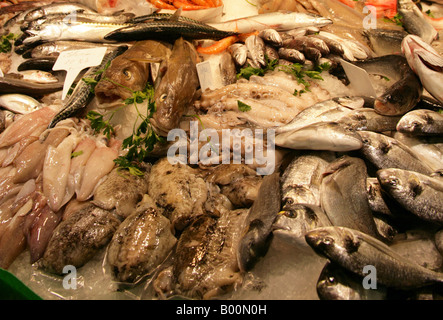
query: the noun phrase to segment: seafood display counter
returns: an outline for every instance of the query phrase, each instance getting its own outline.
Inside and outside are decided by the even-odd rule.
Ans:
[[[413,300],[442,299],[443,265],[443,112],[441,24],[443,5],[440,1],[250,0],[129,0],[27,1],[1,2],[2,35],[0,51],[0,299],[91,300]]]

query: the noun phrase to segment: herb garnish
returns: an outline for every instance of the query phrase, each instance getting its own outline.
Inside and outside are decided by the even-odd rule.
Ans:
[[[394,17],[390,19],[388,18],[384,18],[383,20],[387,22],[392,22],[399,26],[403,27],[403,16],[399,13],[397,13]]]
[[[16,39],[16,35],[12,33],[10,33],[6,35],[2,35],[0,39],[0,52],[5,53],[11,52],[12,48],[12,42]]]
[[[247,105],[248,104],[241,102],[243,101],[237,101],[239,111],[244,112],[250,111],[252,109],[251,106]]]

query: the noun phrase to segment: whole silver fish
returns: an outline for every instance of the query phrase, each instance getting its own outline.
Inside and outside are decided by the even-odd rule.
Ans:
[[[97,14],[97,12],[86,6],[78,3],[53,3],[36,8],[29,11],[24,17],[24,21],[32,21],[45,16],[53,14],[70,13],[75,13],[80,12],[93,14]]]
[[[228,48],[228,49],[237,65],[241,67],[241,66],[245,65],[248,55],[248,50],[246,46],[242,43],[235,43]]]
[[[322,300],[344,300],[348,301],[353,300],[385,300],[387,297],[386,287],[378,286],[377,290],[368,290],[363,287],[363,278],[334,263],[328,262],[323,269],[319,277],[316,287],[318,296]]]
[[[30,113],[42,107],[41,103],[35,99],[27,95],[17,94],[5,94],[0,96],[0,106],[15,113],[23,114]]]
[[[396,130],[402,133],[407,133],[413,135],[439,135],[443,134],[443,114],[435,111],[423,109],[419,109],[417,110],[413,110],[404,115],[399,121],[397,125]]]
[[[274,29],[267,29],[260,31],[258,34],[258,36],[262,38],[265,42],[266,43],[276,46],[280,46],[284,43],[283,42],[282,38],[279,32]]]
[[[393,168],[378,170],[377,177],[384,190],[399,203],[410,212],[417,216],[421,219],[439,225],[443,225],[443,180],[439,178],[435,178],[412,171]]]
[[[74,90],[65,104],[61,110],[54,116],[49,125],[48,128],[52,128],[60,121],[70,117],[76,112],[81,109],[87,106],[88,103],[93,99],[94,95],[91,91],[92,85],[83,81],[79,81]],[[104,57],[102,61],[98,66],[92,67],[88,69],[84,76],[86,78],[91,78],[97,81],[101,76],[101,74],[97,74],[97,71],[104,69],[106,65],[116,57],[122,53],[127,50],[127,46],[121,46],[115,48],[107,53]]]
[[[426,90],[441,103],[443,102],[443,59],[439,53],[434,48],[417,36],[409,35],[404,38],[402,45],[402,50],[412,70],[417,74]]]
[[[360,109],[352,110],[346,114],[340,119],[336,121],[342,124],[348,126],[354,130],[362,131],[384,132],[391,131],[395,131],[397,127],[398,122],[402,116],[385,116],[378,113],[372,108],[362,108]]]
[[[429,166],[421,161],[414,151],[413,151],[404,144],[393,138],[382,134],[368,131],[358,131],[358,134],[362,137],[363,145],[360,151],[366,159],[373,163],[378,169],[393,168],[397,168],[419,172],[425,174],[430,174],[434,171]]]
[[[405,258],[397,253],[384,243],[362,232],[348,228],[347,227],[324,227],[308,232],[306,236],[307,243],[319,254],[328,258],[333,262],[350,271],[363,277],[367,276],[365,267],[370,266],[375,267],[376,273],[377,283],[393,288],[404,289],[418,288],[437,283],[443,283],[443,274],[426,269],[416,263]]]
[[[248,55],[254,63],[258,64],[263,67],[266,66],[265,51],[265,44],[263,40],[263,39],[256,35],[251,35],[253,36],[249,36],[245,41],[245,44],[248,50]]]
[[[367,190],[367,179],[368,177],[366,165],[362,159],[354,157],[344,156],[330,163],[324,173],[320,188],[321,202],[321,206],[334,226],[340,226],[347,227],[362,231],[375,237],[379,236],[369,204]]]
[[[422,38],[425,42],[430,43],[437,38],[437,31],[424,16],[424,15],[414,2],[411,0],[397,0],[397,9],[398,13],[402,16],[403,25],[406,31],[410,33],[418,36]]]
[[[355,131],[344,128],[343,126],[335,122],[318,122],[290,131],[278,134],[276,134],[275,143],[278,146],[292,149],[315,150],[322,150],[342,152],[362,149],[363,144],[361,138]]]
[[[282,47],[278,49],[278,53],[279,57],[286,60],[291,62],[296,63],[304,64],[306,59],[304,54],[296,49],[286,48]]]

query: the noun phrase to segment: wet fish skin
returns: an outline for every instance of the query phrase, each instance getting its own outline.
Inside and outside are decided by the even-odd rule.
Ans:
[[[285,48],[282,47],[278,49],[278,54],[280,58],[290,61],[290,62],[304,64],[306,59],[304,54],[301,52],[295,49]]]
[[[41,103],[35,99],[30,96],[26,95],[18,94],[5,94],[0,96],[0,106],[15,113],[22,114],[33,112],[41,107]]]
[[[189,39],[212,39],[216,40],[226,38],[226,37],[236,35],[237,33],[215,29],[209,26],[180,21],[168,20],[163,21],[159,21],[138,23],[133,25],[122,27],[105,35],[103,39],[110,41],[137,41],[151,39],[167,40],[176,39],[183,37]]]
[[[358,131],[358,134],[362,137],[363,145],[360,150],[361,154],[368,160],[374,164],[378,169],[395,168],[410,170],[426,174],[430,174],[434,171],[428,165],[420,160],[414,151],[396,139],[382,134],[368,131]]]
[[[387,296],[387,289],[378,287],[377,290],[368,290],[363,288],[363,277],[356,275],[349,271],[334,263],[327,262],[320,275],[316,287],[318,296],[322,300],[343,300],[347,301],[354,300],[385,300]]]
[[[260,37],[268,44],[279,47],[280,46],[282,46],[283,42],[282,38],[279,32],[274,29],[265,29],[261,31],[260,31],[258,35]]]
[[[276,135],[275,142],[276,145],[292,149],[317,150],[324,150],[342,152],[355,150],[359,150],[363,146],[361,138],[355,131],[350,130],[335,122],[318,122],[290,131],[279,134]]]
[[[406,133],[419,136],[422,135],[439,135],[443,134],[443,115],[437,112],[431,110],[419,109],[417,110],[413,110],[404,115],[399,121],[396,127],[397,131],[402,133]]]
[[[435,178],[416,172],[393,168],[377,170],[377,177],[383,189],[392,197],[406,209],[424,221],[439,225],[443,225],[443,181],[439,178]]]
[[[368,276],[364,272],[364,268],[369,265],[374,266],[377,271],[377,282],[390,288],[407,289],[418,288],[437,283],[443,282],[443,275],[439,273],[424,268],[414,262],[408,260],[398,254],[381,241],[362,232],[348,228],[335,226],[318,228],[307,233],[306,240],[311,247],[319,254],[328,258],[333,262],[350,271],[363,277]]]
[[[150,78],[149,72],[151,64],[167,59],[171,52],[170,45],[167,43],[151,40],[146,40],[137,42],[126,51],[112,60],[110,65],[103,74],[102,77],[95,87],[95,94],[99,102],[113,102],[119,99],[123,100],[131,97],[133,93],[129,90],[136,91],[143,91]]]
[[[385,116],[378,113],[372,108],[361,108],[363,109],[352,110],[347,114],[337,121],[338,122],[351,128],[354,130],[363,131],[369,131],[382,133],[383,132],[392,131],[396,131],[398,122],[402,116]]]
[[[70,117],[74,114],[79,110],[87,106],[88,103],[93,99],[94,95],[91,91],[91,85],[81,80],[76,86],[74,90],[65,104],[61,110],[54,116],[49,125],[48,128],[52,128],[59,122]],[[102,69],[106,66],[108,62],[113,60],[113,59],[127,50],[127,46],[120,46],[108,52],[104,57],[102,61],[98,66],[92,67],[88,69],[84,76],[86,78],[92,78],[96,80],[100,79],[101,74],[97,74],[97,71]]]
[[[24,17],[24,21],[32,21],[44,16],[52,14],[67,13],[82,12],[95,14],[96,12],[88,7],[84,5],[77,3],[53,3],[36,8],[28,12]]]
[[[233,57],[235,62],[236,62],[237,66],[241,66],[245,65],[247,58],[248,54],[248,50],[246,46],[242,43],[236,43],[232,45],[228,49]]]
[[[265,44],[262,38],[256,35],[253,35],[248,37],[245,41],[246,48],[248,49],[248,55],[251,60],[256,64],[258,64],[263,67],[266,66],[265,51]]]
[[[362,159],[345,155],[337,159],[329,164],[324,173],[320,188],[321,202],[321,206],[331,221],[332,225],[352,228],[366,233],[374,237],[379,237],[368,199],[367,190],[367,181],[368,177],[366,165]]]
[[[152,125],[159,135],[167,135],[170,130],[177,128],[180,120],[186,110],[187,106],[192,102],[195,93],[199,85],[199,81],[197,73],[196,65],[198,61],[198,55],[193,45],[180,37],[174,44],[170,58],[165,61],[160,68],[166,67],[166,71],[163,76],[159,79],[159,84],[155,88],[154,98],[156,105],[156,111],[150,120]]]
[[[27,59],[18,66],[17,69],[20,73],[22,71],[33,70],[39,70],[48,72],[52,71],[52,69],[55,63],[57,58],[55,57],[42,57],[40,58],[31,58]]]
[[[257,262],[260,257],[266,252],[272,229],[272,225],[281,207],[281,199],[279,173],[277,172],[264,177],[258,193],[257,199],[249,210],[245,221],[242,228],[242,234],[237,253],[238,264],[241,271],[246,271],[251,269]]]
[[[412,34],[420,36],[425,42],[430,43],[437,38],[438,33],[435,29],[424,16],[422,12],[412,0],[397,0],[397,9],[398,13],[402,16],[403,23],[405,30]]]
[[[409,34],[402,30],[373,29],[363,30],[363,35],[368,39],[370,47],[374,51],[377,56],[380,56],[392,54],[397,54],[401,53],[401,46],[403,39]]]
[[[63,89],[63,82],[61,81],[54,83],[43,84],[35,83],[29,81],[11,78],[9,77],[0,77],[0,94],[12,94],[10,93],[29,95],[36,97],[41,96],[59,91]]]

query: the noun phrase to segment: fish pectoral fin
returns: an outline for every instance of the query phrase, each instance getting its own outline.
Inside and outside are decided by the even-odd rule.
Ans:
[[[174,13],[169,19],[171,21],[179,21],[179,17],[182,15],[182,11],[183,7],[181,7],[177,9]]]

